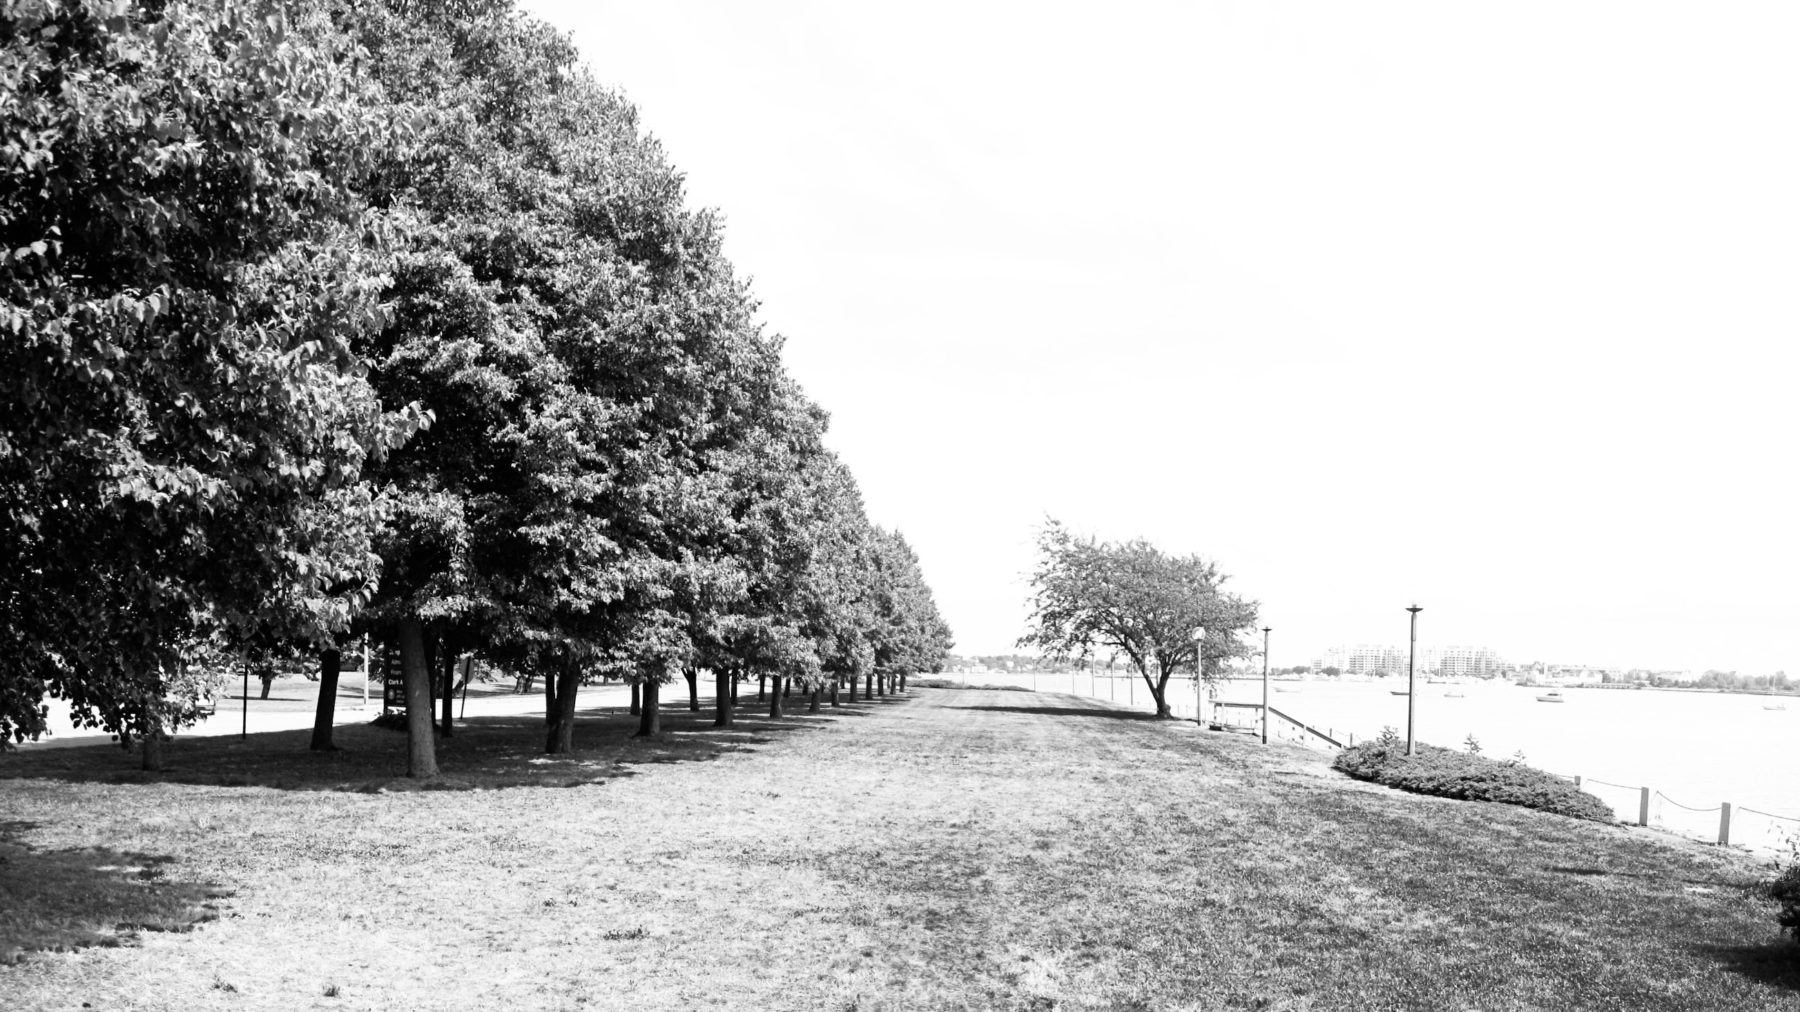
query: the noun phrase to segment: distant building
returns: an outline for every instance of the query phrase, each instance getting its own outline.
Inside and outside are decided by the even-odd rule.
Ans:
[[[1473,646],[1419,647],[1413,662],[1415,672],[1447,677],[1493,678],[1506,669],[1506,662],[1493,649]],[[1315,670],[1333,666],[1346,675],[1403,674],[1408,670],[1409,650],[1406,646],[1364,645],[1331,648],[1313,662]]]

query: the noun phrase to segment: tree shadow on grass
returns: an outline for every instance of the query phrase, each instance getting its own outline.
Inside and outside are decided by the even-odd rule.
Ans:
[[[92,946],[112,946],[132,943],[142,931],[185,931],[217,917],[217,902],[232,895],[214,884],[184,881],[167,873],[173,858],[101,848],[38,851],[16,839],[36,824],[15,821],[0,823],[0,941],[0,965],[19,962],[35,951],[69,951]]]
[[[1137,711],[1078,706],[1022,706],[977,705],[946,707],[950,709],[1016,713],[1055,716],[1094,717],[1121,720],[1154,722],[1159,720],[1155,714]]]
[[[662,735],[648,739],[634,738],[639,719],[621,705],[578,710],[571,753],[545,755],[546,732],[541,714],[475,716],[456,723],[452,736],[436,738],[439,777],[426,781],[407,778],[407,734],[369,724],[340,724],[333,730],[337,751],[312,752],[310,729],[255,733],[248,736],[177,736],[164,744],[165,770],[153,773],[140,770],[141,756],[110,743],[0,753],[0,778],[30,778],[82,783],[179,783],[211,786],[366,792],[418,790],[461,790],[543,786],[572,787],[633,775],[641,765],[708,760],[773,744],[795,735],[868,714],[872,706],[863,702],[806,714],[803,703],[780,718],[768,718],[766,705],[747,701],[739,706],[732,728],[715,728],[710,705],[699,712],[666,707],[661,717]]]
[[[1779,940],[1758,945],[1738,946],[1703,946],[1698,950],[1718,961],[1734,973],[1766,985],[1800,992],[1800,941],[1784,937]]]

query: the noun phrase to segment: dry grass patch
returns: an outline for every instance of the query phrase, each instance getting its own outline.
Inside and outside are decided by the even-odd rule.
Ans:
[[[246,1008],[993,1009],[1751,1009],[1800,1007],[1800,974],[1753,884],[1759,870],[1741,855],[1526,810],[1405,795],[1342,778],[1319,755],[1139,717],[1082,699],[956,689],[926,689],[841,711],[757,721],[729,742],[675,722],[668,742],[634,743],[602,714],[578,757],[637,772],[565,789],[529,785],[535,726],[502,733],[445,764],[455,772],[473,759],[495,779],[459,792],[288,790],[58,774],[0,781],[0,807],[32,825],[18,839],[39,851],[91,847],[172,856],[183,879],[235,889],[222,918],[185,935],[145,934],[137,947],[40,954],[0,972],[0,992],[23,997],[14,1007]],[[197,751],[181,761],[194,781],[211,774]]]

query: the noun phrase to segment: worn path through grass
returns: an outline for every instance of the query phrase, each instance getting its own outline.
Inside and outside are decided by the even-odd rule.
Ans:
[[[1800,968],[1751,885],[1761,870],[1744,856],[1635,831],[1515,809],[1398,794],[1331,773],[1325,755],[1143,718],[1090,700],[1016,692],[922,688],[903,698],[710,732],[704,716],[671,711],[664,742],[628,742],[625,716],[605,711],[585,721],[578,754],[544,786],[532,785],[534,728],[528,720],[460,732],[445,762],[456,790],[411,790],[369,770],[391,769],[398,736],[351,735],[352,759],[292,756],[334,765],[312,778],[279,772],[295,740],[185,754],[179,782],[140,778],[116,750],[58,749],[56,761],[0,756],[0,885],[34,867],[84,868],[114,892],[137,882],[220,912],[188,933],[145,932],[132,946],[34,954],[0,972],[6,1008],[633,1009],[1800,1009]]]

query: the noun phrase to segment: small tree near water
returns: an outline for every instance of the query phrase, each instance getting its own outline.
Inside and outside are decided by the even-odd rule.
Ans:
[[[1196,556],[1169,556],[1142,539],[1117,544],[1076,537],[1053,519],[1039,535],[1039,565],[1033,576],[1031,630],[1019,640],[1020,647],[1034,647],[1055,658],[1087,658],[1096,646],[1123,656],[1146,683],[1161,719],[1173,716],[1165,694],[1169,676],[1178,669],[1196,665],[1195,629],[1206,629],[1201,677],[1211,678],[1223,660],[1249,652],[1238,635],[1256,627],[1257,605],[1220,589],[1226,579],[1214,565]]]

